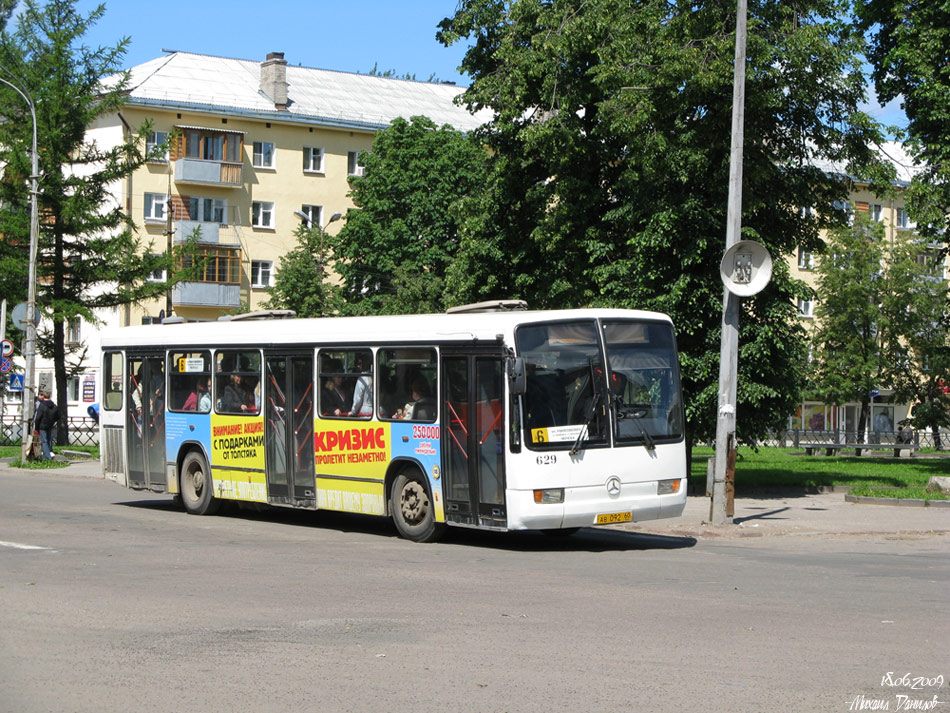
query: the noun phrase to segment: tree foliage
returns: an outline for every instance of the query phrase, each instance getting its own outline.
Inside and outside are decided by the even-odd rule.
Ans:
[[[690,431],[694,438],[710,438],[715,430],[722,289],[717,270],[724,246],[728,184],[735,22],[735,4],[711,1],[623,0],[462,0],[455,15],[441,22],[441,41],[475,38],[461,66],[474,80],[463,98],[471,108],[491,107],[496,119],[478,134],[491,150],[491,174],[485,188],[462,203],[461,250],[447,277],[447,290],[459,301],[519,296],[535,307],[602,305],[657,309],[672,314],[678,330]],[[839,221],[849,185],[840,174],[863,174],[881,185],[890,177],[870,146],[884,138],[876,124],[858,109],[865,93],[861,62],[862,38],[847,21],[848,0],[753,0],[750,4],[745,117],[743,235],[767,245],[778,268],[768,289],[744,302],[740,325],[739,437],[751,442],[782,422],[800,401],[807,342],[794,317],[793,298],[806,289],[791,280],[781,261],[799,245],[816,250],[819,229]]]
[[[86,141],[86,131],[101,117],[116,111],[123,103],[127,79],[122,75],[106,88],[102,80],[117,73],[128,42],[124,40],[113,47],[90,48],[81,44],[84,33],[105,13],[102,5],[84,17],[75,10],[76,0],[51,0],[41,7],[35,0],[26,0],[12,32],[6,27],[0,35],[0,73],[31,96],[36,108],[40,172],[37,301],[43,315],[53,321],[52,335],[47,335],[55,365],[57,399],[65,405],[67,375],[65,329],[70,319],[79,316],[95,323],[97,308],[113,307],[165,293],[165,284],[146,282],[148,274],[168,266],[167,258],[156,258],[138,244],[124,209],[110,194],[117,184],[143,163],[146,127],[127,133],[117,147],[101,147]],[[4,84],[0,88],[0,106],[7,120],[0,122],[0,162],[5,168],[0,186],[0,271],[6,296],[26,296],[28,267],[30,149],[32,125],[24,100]],[[60,439],[67,437],[61,425]]]
[[[339,310],[339,288],[327,281],[328,246],[321,226],[301,226],[296,230],[297,246],[280,258],[274,284],[269,290],[269,298],[265,304],[267,309],[289,309],[295,311],[298,317],[315,317],[330,316]]]
[[[916,428],[931,430],[937,449],[941,448],[940,427],[950,427],[950,395],[947,388],[950,383],[950,320],[947,315],[948,285],[943,275],[943,259],[939,253],[915,236],[900,239],[891,250],[888,262],[888,286],[884,299],[884,310],[889,316],[893,327],[887,350],[887,361],[892,371],[892,398],[898,402],[913,404],[913,411],[907,423]]]
[[[460,198],[478,190],[485,180],[485,155],[483,147],[470,137],[448,126],[437,127],[428,117],[414,117],[409,121],[397,119],[386,129],[376,135],[371,152],[360,156],[365,163],[363,176],[351,178],[352,197],[357,208],[348,212],[345,226],[331,241],[336,262],[334,268],[343,280],[344,312],[352,314],[401,313],[443,311],[446,305],[444,282],[446,271],[459,250],[458,222],[453,209]]]
[[[858,0],[857,11],[862,29],[868,31],[871,38],[868,57],[873,67],[873,78],[880,101],[884,103],[900,98],[902,107],[908,119],[906,144],[910,152],[921,164],[922,171],[913,180],[908,195],[908,208],[919,223],[921,233],[930,238],[946,239],[946,231],[950,224],[950,73],[947,68],[950,54],[950,4],[945,0],[919,2],[910,0]]]
[[[883,224],[869,222],[866,214],[857,214],[853,225],[836,228],[828,236],[825,253],[818,258],[816,270],[819,301],[815,310],[817,325],[812,337],[813,351],[812,392],[827,403],[838,404],[857,401],[861,406],[858,427],[859,438],[868,422],[871,391],[890,387],[888,346],[894,335],[895,324],[891,319],[894,315],[883,309],[889,285],[882,268],[886,261]]]

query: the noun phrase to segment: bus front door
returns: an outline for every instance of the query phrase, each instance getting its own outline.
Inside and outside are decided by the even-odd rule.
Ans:
[[[265,354],[264,412],[265,416],[265,463],[269,502],[288,504],[312,508],[316,506],[314,463],[313,421],[314,417],[313,358],[311,354],[279,355]]]
[[[168,489],[165,471],[165,392],[164,357],[151,355],[129,355],[127,359],[127,396],[126,417],[128,476],[130,487],[164,492]]]
[[[442,440],[445,510],[447,521],[491,528],[505,528],[507,524],[505,501],[504,451],[503,362],[498,353],[456,352],[443,350],[441,362],[442,384]]]

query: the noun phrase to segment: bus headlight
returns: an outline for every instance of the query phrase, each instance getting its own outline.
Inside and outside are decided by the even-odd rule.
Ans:
[[[564,488],[557,488],[555,489],[538,489],[533,491],[534,498],[534,502],[538,504],[564,503]]]
[[[657,488],[657,494],[659,495],[677,493],[681,486],[681,479],[673,479],[671,480],[664,480],[658,481]]]

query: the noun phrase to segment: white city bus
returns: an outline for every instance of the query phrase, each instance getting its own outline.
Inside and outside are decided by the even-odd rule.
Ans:
[[[529,529],[567,533],[583,526],[677,517],[685,507],[687,474],[683,409],[673,326],[668,316],[652,312],[610,309],[544,311],[474,308],[445,314],[315,319],[265,318],[121,328],[103,335],[103,392],[100,423],[104,475],[129,488],[176,495],[190,514],[211,514],[225,500],[390,516],[401,536],[420,542],[434,539],[449,525],[504,531]]]

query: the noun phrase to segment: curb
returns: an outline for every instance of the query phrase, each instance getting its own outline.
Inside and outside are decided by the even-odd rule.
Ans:
[[[857,504],[866,504],[887,505],[907,507],[921,507],[950,508],[950,500],[939,500],[909,499],[878,497],[864,496],[854,496],[849,493],[845,495],[845,501]]]

